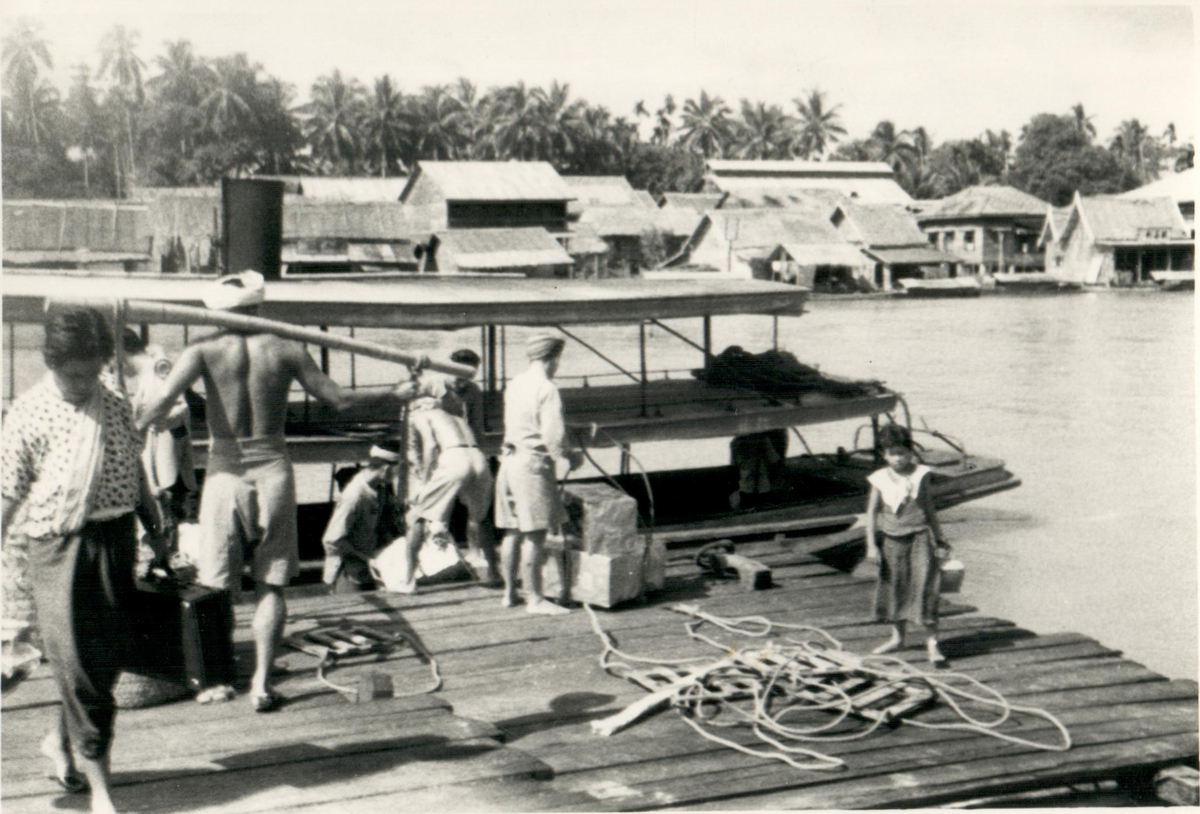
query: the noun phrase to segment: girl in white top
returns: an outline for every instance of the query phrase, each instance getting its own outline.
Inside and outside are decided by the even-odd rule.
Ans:
[[[943,537],[929,489],[930,469],[916,460],[909,431],[897,425],[887,425],[880,430],[878,442],[888,466],[869,475],[870,491],[867,508],[867,560],[880,564],[875,600],[875,619],[892,623],[893,629],[890,639],[874,650],[876,654],[888,653],[902,647],[907,622],[925,627],[927,656],[931,664],[944,661],[937,639],[940,561],[950,550]],[[883,534],[882,547],[877,541],[877,531]]]

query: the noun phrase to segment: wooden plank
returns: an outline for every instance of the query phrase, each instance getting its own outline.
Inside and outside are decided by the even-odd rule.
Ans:
[[[1195,704],[1178,702],[1168,709],[1156,704],[1132,719],[1130,709],[1090,708],[1063,713],[1077,746],[1069,752],[1036,752],[977,735],[958,737],[964,733],[935,733],[938,739],[913,740],[908,726],[880,737],[880,741],[896,741],[894,746],[863,750],[864,742],[820,744],[819,751],[852,759],[845,773],[800,772],[777,762],[759,760],[732,750],[660,761],[644,754],[638,762],[571,775],[558,768],[558,784],[569,789],[587,791],[617,781],[630,791],[626,799],[615,801],[596,800],[596,807],[603,810],[691,805],[717,799],[728,800],[769,790],[798,789],[796,793],[781,796],[789,807],[846,808],[864,806],[892,807],[909,799],[889,796],[890,784],[878,784],[878,779],[900,774],[906,778],[918,773],[934,778],[949,776],[964,780],[988,772],[1009,755],[1017,766],[1043,766],[1046,777],[1065,778],[1076,776],[1090,754],[1086,747],[1112,747],[1101,766],[1118,767],[1122,760],[1138,754],[1137,747],[1169,743],[1169,747],[1160,747],[1162,758],[1179,757],[1196,748]],[[1037,722],[1020,730],[1026,737],[1048,736],[1049,724]],[[874,795],[852,796],[845,792],[859,782]],[[814,806],[812,799],[813,788],[824,794]]]
[[[131,786],[116,786],[113,797],[119,811],[164,814],[172,812],[218,812],[225,814],[272,811],[282,807],[334,803],[349,807],[356,798],[402,793],[414,789],[444,787],[486,778],[549,778],[549,767],[518,750],[503,747],[488,738],[419,746],[415,748],[352,754],[335,752],[298,763],[288,763],[222,772],[218,783],[212,775],[152,778]],[[5,814],[46,811],[48,800],[44,797],[29,797],[4,801]]]
[[[257,768],[305,763],[327,757],[420,749],[465,741],[500,740],[499,731],[490,724],[449,715],[419,719],[381,714],[374,717],[363,717],[350,721],[331,717],[322,724],[307,722],[264,728],[258,722],[235,727],[228,720],[212,726],[151,729],[128,732],[115,740],[112,755],[115,785],[127,785],[200,775],[212,775]],[[4,799],[53,793],[57,787],[45,777],[46,760],[37,755],[37,738],[27,739],[25,752],[31,757],[4,767]]]

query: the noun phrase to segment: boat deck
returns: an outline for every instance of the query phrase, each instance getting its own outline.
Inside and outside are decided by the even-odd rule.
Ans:
[[[1039,635],[943,597],[943,642],[952,669],[976,677],[1017,705],[1040,707],[1062,719],[1075,743],[1068,752],[1043,752],[970,732],[887,726],[862,739],[812,745],[846,762],[843,772],[805,771],[747,755],[701,738],[675,711],[661,711],[606,739],[591,733],[590,722],[618,711],[647,693],[599,668],[600,642],[582,608],[565,617],[548,618],[500,608],[498,592],[466,582],[430,586],[414,598],[379,592],[329,596],[308,585],[292,588],[288,634],[343,618],[414,636],[437,659],[445,686],[430,695],[431,667],[409,647],[337,666],[329,678],[350,685],[366,670],[388,673],[399,697],[354,704],[316,680],[314,657],[289,650],[281,660],[280,688],[292,700],[279,712],[255,716],[245,698],[211,707],[187,701],[119,714],[113,757],[117,808],[125,812],[376,812],[442,810],[482,811],[917,807],[996,800],[1023,792],[1044,800],[1117,778],[1128,787],[1144,786],[1162,766],[1197,763],[1197,684],[1167,679],[1083,634]],[[671,550],[666,588],[642,604],[597,614],[624,652],[664,658],[722,653],[688,638],[673,604],[685,601],[721,617],[761,614],[775,621],[819,625],[855,653],[866,653],[886,636],[886,627],[866,621],[873,585],[776,541],[762,541],[738,549],[772,567],[776,588],[750,593],[736,582],[701,575],[688,550]],[[55,711],[53,684],[44,667],[3,695],[2,795],[5,814],[85,807],[83,799],[58,796],[36,744]],[[1056,732],[1042,719],[1017,716],[1003,731],[1051,743]],[[236,645],[242,674],[252,664],[248,604],[239,606]],[[935,705],[916,714],[919,720],[947,720],[947,709]],[[914,646],[899,655],[919,665],[924,651]],[[705,627],[712,637],[737,644],[731,633]],[[722,731],[746,744],[760,744],[739,730]]]

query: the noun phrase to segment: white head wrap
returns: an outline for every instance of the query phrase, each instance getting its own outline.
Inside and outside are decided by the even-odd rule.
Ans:
[[[542,360],[552,358],[560,354],[565,346],[565,340],[560,337],[549,334],[538,334],[528,339],[525,344],[527,358],[532,361]]]
[[[263,275],[250,269],[240,273],[222,276],[210,285],[204,296],[204,304],[211,310],[228,310],[236,308],[257,305],[263,302],[265,289]]]

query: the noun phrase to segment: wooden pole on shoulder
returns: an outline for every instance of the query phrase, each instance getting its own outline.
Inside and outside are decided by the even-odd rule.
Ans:
[[[386,345],[329,333],[288,323],[240,313],[151,301],[125,300],[122,308],[126,321],[191,325],[205,325],[246,332],[267,333],[328,348],[351,352],[412,367],[418,364],[420,357]],[[46,310],[66,304],[92,306],[111,312],[116,301],[109,298],[57,298],[46,302]],[[426,368],[454,376],[472,376],[475,372],[472,368],[454,363],[429,361]]]

